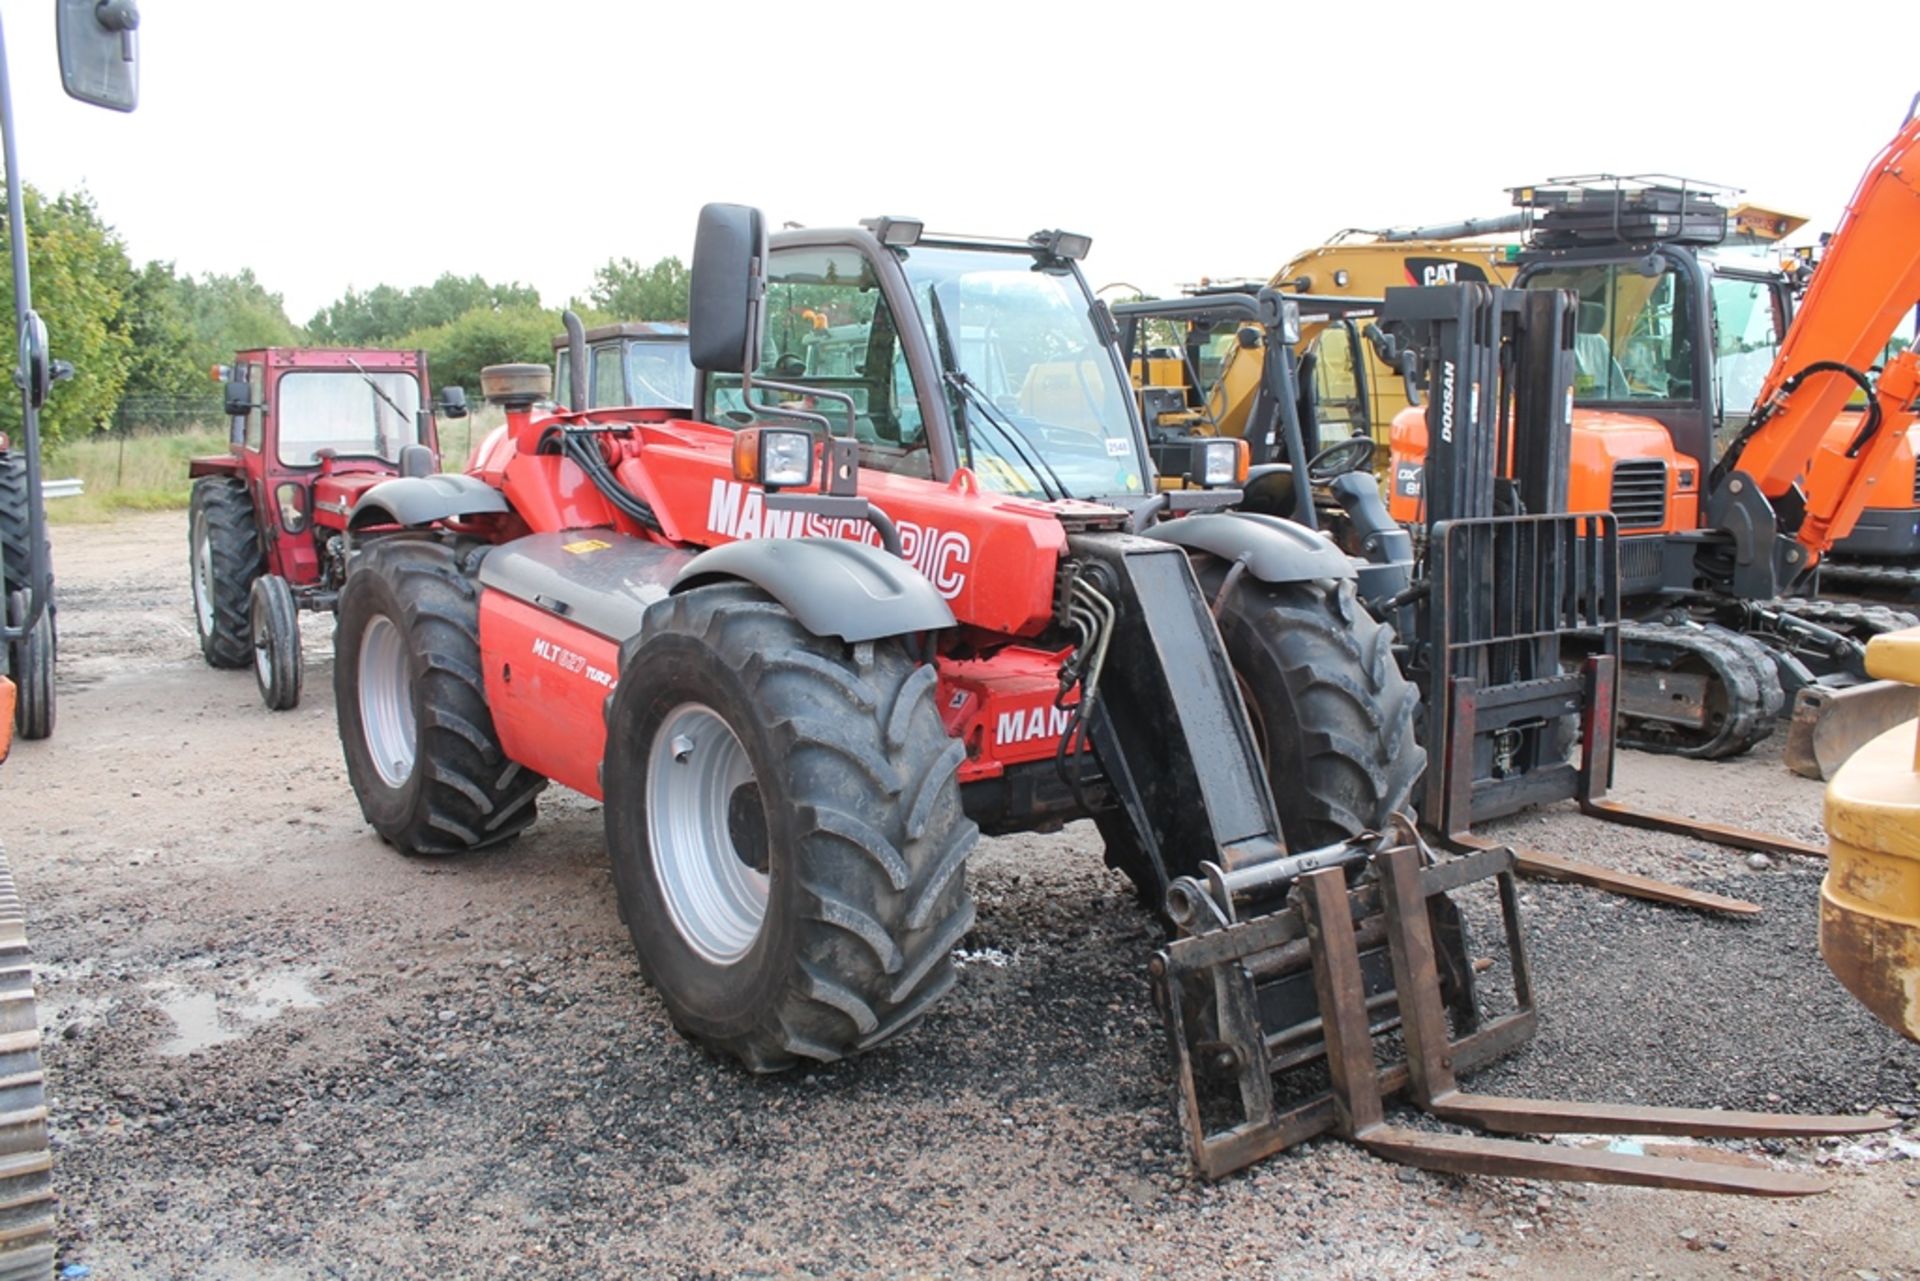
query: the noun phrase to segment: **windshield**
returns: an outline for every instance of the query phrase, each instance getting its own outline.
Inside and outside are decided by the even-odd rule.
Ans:
[[[282,375],[278,384],[276,429],[280,462],[290,466],[314,466],[319,450],[330,449],[341,455],[374,456],[396,464],[402,447],[417,442],[417,415],[421,402],[419,383],[411,372],[370,370],[367,374],[351,371],[297,371]]]
[[[920,246],[899,253],[942,376],[942,385],[957,430],[957,456],[989,489],[1032,497],[1093,497],[1145,494],[1147,472],[1135,437],[1128,392],[1089,311],[1093,303],[1072,271],[1042,268],[1030,254]]]
[[[638,341],[628,344],[625,360],[627,387],[630,405],[651,408],[686,408],[694,405],[694,370],[690,362],[688,343],[684,339],[676,341]]]
[[[1684,277],[1668,267],[1649,275],[1614,263],[1549,268],[1527,275],[1526,287],[1574,290],[1580,298],[1574,354],[1576,403],[1634,400],[1685,400],[1693,397],[1692,292]]]

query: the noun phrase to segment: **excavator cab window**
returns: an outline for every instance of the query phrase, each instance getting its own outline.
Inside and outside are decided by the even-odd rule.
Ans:
[[[1744,427],[1777,353],[1783,328],[1776,281],[1721,274],[1712,278],[1710,302],[1714,340],[1714,393],[1716,409],[1715,452],[1717,456]]]
[[[1551,267],[1528,275],[1528,288],[1572,289],[1580,298],[1575,344],[1577,404],[1629,401],[1683,401],[1693,398],[1692,288],[1683,276],[1667,266],[1650,273],[1616,262]]]

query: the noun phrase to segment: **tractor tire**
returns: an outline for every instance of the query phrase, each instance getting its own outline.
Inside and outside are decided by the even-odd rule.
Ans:
[[[422,857],[455,854],[508,841],[535,819],[535,798],[548,781],[506,757],[485,699],[479,638],[477,569],[488,546],[396,536],[375,542],[361,553],[342,590],[335,634],[334,683],[338,722],[349,778],[366,819],[381,837],[404,853]]]
[[[52,1185],[45,1088],[31,958],[25,935],[24,918],[5,855],[0,852],[0,1281],[41,1281],[52,1276],[55,1251],[55,1198]]]
[[[55,611],[51,599],[32,632],[9,647],[11,677],[16,684],[15,734],[23,740],[44,740],[52,735],[55,725],[55,694],[54,671],[57,654]],[[28,592],[22,590],[9,593],[7,616],[11,625],[18,626],[26,617]]]
[[[5,585],[9,591],[27,586],[30,572],[30,546],[28,537],[30,508],[26,477],[26,457],[18,451],[0,452],[0,564],[4,565]]]
[[[198,637],[206,663],[218,669],[243,669],[254,662],[250,614],[250,594],[253,582],[266,570],[264,552],[251,499],[244,481],[230,476],[200,477],[192,485],[189,517],[190,573]]]
[[[263,574],[253,582],[250,595],[250,627],[257,687],[268,710],[290,710],[298,705],[302,690],[303,672],[298,610],[289,584],[279,575]]]
[[[762,1073],[841,1058],[887,1041],[925,1013],[956,981],[951,954],[975,920],[964,869],[979,832],[961,810],[957,773],[965,748],[947,734],[936,710],[934,668],[917,663],[897,639],[851,645],[809,633],[782,606],[745,584],[720,584],[690,591],[652,606],[608,705],[605,822],[617,889],[642,968],[684,1036]]]
[[[1394,812],[1412,812],[1414,793],[1424,772],[1427,754],[1416,739],[1419,692],[1402,676],[1393,654],[1391,630],[1374,619],[1358,601],[1351,581],[1316,581],[1271,585],[1244,577],[1229,595],[1217,621],[1268,766],[1270,783],[1287,845],[1297,852],[1336,843],[1366,831],[1385,831]],[[1218,591],[1221,574],[1201,574],[1210,598]]]

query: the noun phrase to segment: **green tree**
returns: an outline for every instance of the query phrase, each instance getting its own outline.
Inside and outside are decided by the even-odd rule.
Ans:
[[[556,312],[525,304],[497,309],[474,308],[446,323],[420,329],[403,336],[395,346],[426,350],[432,381],[436,388],[460,384],[478,401],[479,371],[488,365],[504,363],[552,363],[552,339],[562,329]]]
[[[107,424],[121,396],[133,359],[127,306],[134,273],[120,238],[99,216],[92,197],[85,192],[65,193],[48,200],[29,185],[23,191],[29,240],[28,253],[35,308],[47,324],[53,356],[74,365],[74,378],[53,387],[40,420],[48,443]],[[0,431],[19,432],[20,400],[9,386],[0,397]],[[11,274],[0,271],[0,306],[9,317],[14,307]],[[10,251],[4,226],[0,226],[0,260]]]
[[[353,346],[396,345],[404,336],[420,330],[448,324],[475,310],[497,311],[540,306],[538,291],[516,282],[494,285],[478,275],[461,277],[449,271],[430,284],[403,291],[382,283],[363,293],[350,288],[339,299],[316,312],[307,329],[314,341]]]
[[[125,395],[216,398],[218,393],[209,380],[208,368],[228,357],[207,353],[190,312],[186,293],[170,262],[153,261],[133,275],[127,295],[126,315],[128,334],[133,346]]]
[[[588,297],[592,307],[616,320],[653,321],[683,321],[687,319],[689,272],[678,257],[665,257],[646,268],[628,258],[613,259],[598,269]]]
[[[304,333],[286,316],[282,296],[266,289],[248,268],[231,275],[208,273],[196,278],[179,279],[184,303],[193,324],[199,349],[207,364],[228,361],[236,351],[260,347],[301,345]]]

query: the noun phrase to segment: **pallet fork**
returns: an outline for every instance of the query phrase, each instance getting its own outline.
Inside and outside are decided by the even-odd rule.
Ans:
[[[1883,1116],[1805,1116],[1500,1097],[1462,1091],[1457,1078],[1517,1049],[1532,1036],[1538,1021],[1519,918],[1515,854],[1501,846],[1438,862],[1409,823],[1402,823],[1399,843],[1358,841],[1295,879],[1283,909],[1242,921],[1234,904],[1273,887],[1208,868],[1208,881],[1176,880],[1168,904],[1181,935],[1153,958],[1150,970],[1175,1055],[1175,1104],[1198,1172],[1212,1180],[1312,1138],[1335,1134],[1399,1163],[1442,1172],[1597,1182],[1766,1196],[1807,1195],[1827,1187],[1819,1177],[1774,1169],[1412,1128],[1387,1120],[1386,1103],[1396,1095],[1437,1120],[1512,1135],[1607,1134],[1798,1138],[1873,1132],[1896,1124]],[[1447,894],[1491,879],[1497,887],[1514,987],[1515,1009],[1483,1022],[1476,1007],[1472,972]],[[1283,1107],[1274,1076],[1324,1062],[1328,1087]],[[1376,1051],[1396,1031],[1405,1053],[1382,1064]],[[1296,997],[1310,980],[1310,1003]]]
[[[1421,819],[1443,845],[1462,852],[1490,848],[1473,826],[1539,804],[1572,799],[1590,817],[1751,851],[1824,857],[1823,847],[1787,837],[1640,808],[1610,797],[1621,650],[1617,528],[1611,512],[1567,512],[1576,304],[1569,293],[1470,284],[1388,290],[1381,323],[1426,372],[1429,442],[1422,488],[1421,597],[1400,607],[1399,630],[1414,640],[1414,665],[1428,709],[1430,766]],[[1512,850],[1517,871],[1672,904],[1739,915],[1756,914],[1758,906],[1521,847]],[[1566,729],[1579,724],[1580,761],[1567,760]]]

